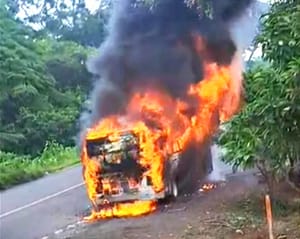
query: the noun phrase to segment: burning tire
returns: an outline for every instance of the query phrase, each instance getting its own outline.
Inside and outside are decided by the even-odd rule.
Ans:
[[[179,192],[178,187],[178,182],[176,179],[178,170],[178,166],[179,158],[177,157],[174,158],[166,161],[165,168],[164,178],[165,190],[165,196],[164,198],[159,200],[161,203],[167,203],[174,200],[178,197]]]
[[[175,201],[178,196],[179,192],[178,190],[178,186],[176,180],[169,180],[167,185],[165,187],[165,197],[158,200],[159,203],[163,204],[167,204],[171,202]]]
[[[167,198],[171,198],[174,199],[178,197],[178,186],[176,180],[172,179],[170,181],[169,179],[168,185],[166,187],[166,196]]]
[[[171,191],[170,196],[173,198],[177,198],[178,194],[178,188],[176,180],[172,180],[170,184],[170,193]]]

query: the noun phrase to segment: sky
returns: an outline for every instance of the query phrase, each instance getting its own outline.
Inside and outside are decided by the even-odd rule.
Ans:
[[[92,12],[99,7],[99,6],[101,2],[101,0],[86,0],[85,3],[86,3],[86,7]]]

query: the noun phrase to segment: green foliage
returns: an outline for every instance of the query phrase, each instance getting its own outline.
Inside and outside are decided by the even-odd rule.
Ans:
[[[264,22],[263,34],[257,39],[263,45],[264,59],[271,63],[259,63],[251,67],[245,75],[247,98],[247,104],[239,115],[235,116],[227,125],[227,129],[220,137],[219,142],[226,150],[226,152],[224,160],[236,166],[249,167],[258,166],[267,180],[270,187],[272,179],[285,173],[288,168],[300,159],[300,53],[299,44],[300,30],[299,26],[300,3],[296,1],[290,1],[278,2],[273,5],[270,12]],[[283,45],[278,43],[278,41],[283,41]],[[295,44],[289,43],[295,41]]]
[[[79,87],[86,92],[90,87],[91,83],[90,79],[93,77],[88,73],[85,63],[89,55],[95,51],[93,48],[87,48],[80,45],[74,42],[68,41],[54,41],[49,38],[43,38],[36,42],[38,50],[47,67],[48,72],[55,78],[57,87],[62,90],[71,89],[75,90]]]
[[[257,160],[262,157],[268,158],[272,158],[270,166],[275,169],[283,169],[283,166],[290,161],[294,161],[299,158],[300,154],[300,127],[300,109],[299,104],[300,100],[299,89],[296,80],[293,76],[295,68],[300,67],[300,60],[290,62],[288,71],[281,72],[268,65],[261,65],[255,66],[247,72],[245,78],[246,82],[247,104],[240,114],[236,116],[228,123],[227,130],[220,136],[219,143],[226,148],[225,161],[244,167],[253,167]]]
[[[69,41],[62,41],[63,37],[53,34],[44,35],[41,31],[37,32],[17,19],[15,14],[19,11],[19,7],[25,7],[28,5],[39,4],[35,1],[12,1],[0,0],[0,33],[1,37],[0,46],[0,172],[0,189],[31,180],[42,176],[47,172],[55,171],[78,162],[78,157],[74,147],[74,138],[77,134],[78,130],[76,122],[79,116],[81,105],[84,97],[91,86],[91,75],[86,71],[85,63],[88,56],[94,49],[85,47],[75,42]],[[46,19],[45,11],[40,17],[48,24],[53,18]],[[51,5],[53,1],[46,1]],[[50,144],[47,142],[57,142]]]
[[[273,63],[274,67],[286,67],[289,61],[294,58],[299,58],[300,50],[300,4],[298,0],[290,0],[286,1],[279,1],[273,4],[271,8],[269,13],[265,15],[262,19],[263,28],[261,33],[256,42],[262,44],[263,55],[265,59]]]
[[[5,153],[0,150],[0,190],[5,189],[14,185],[32,180],[40,177],[48,173],[56,171],[68,166],[78,163],[78,157],[77,153],[75,149],[71,147],[64,147],[56,143],[47,143],[43,151],[39,157],[31,158],[28,156],[19,156],[15,154],[11,153]]]
[[[47,109],[50,105],[50,101],[43,96],[55,91],[54,86],[54,80],[52,76],[47,73],[45,66],[34,50],[35,46],[30,38],[33,33],[26,27],[18,23],[1,8],[0,23],[1,40],[0,45],[0,127],[0,131],[6,133],[0,135],[3,140],[1,143],[1,149],[5,148],[5,144],[14,142],[19,144],[19,139],[26,137],[15,129],[19,127],[15,124],[19,119],[20,113],[20,109],[26,107],[30,110],[34,108],[38,110]]]
[[[98,47],[104,40],[106,36],[107,32],[106,26],[108,22],[109,14],[108,9],[104,8],[101,8],[95,13],[86,12],[86,14],[81,16],[80,20],[75,22],[74,26],[70,28],[69,26],[65,28],[60,32],[62,40],[73,41],[85,46]]]
[[[260,193],[256,192],[234,203],[230,208],[230,212],[226,213],[226,218],[228,219],[228,223],[234,228],[239,229],[244,229],[250,226],[254,228],[258,228],[264,223],[265,219],[265,214],[264,201]],[[280,196],[279,198],[272,200],[272,210],[274,218],[279,219],[277,220],[287,218],[291,216],[297,218],[297,213],[300,208],[300,203],[292,200],[288,201]]]
[[[86,46],[99,47],[101,43],[106,35],[106,26],[109,14],[111,4],[111,0],[102,0],[98,8],[91,11],[86,7],[84,0],[75,0],[71,1],[63,0],[58,1],[54,0],[11,0],[7,2],[9,11],[14,14],[14,15],[22,10],[23,16],[21,20],[27,24],[35,27],[42,36],[49,35],[57,39],[62,40],[72,41],[80,44]],[[36,11],[32,11],[33,8]]]
[[[47,140],[54,140],[64,145],[74,145],[73,137],[77,135],[76,134],[77,130],[74,124],[79,116],[79,102],[77,106],[72,105],[67,107],[57,108],[51,107],[46,111],[39,111],[33,112],[26,109],[22,109],[20,117],[22,119],[18,123],[24,127],[20,131],[26,136],[24,140],[20,141],[21,142],[18,148],[19,152],[31,153],[35,152],[39,152],[44,145]],[[31,151],[27,151],[28,147]],[[9,150],[13,152],[13,149]]]
[[[93,49],[86,48],[73,42],[68,42],[58,41],[49,37],[38,38],[33,30],[22,23],[14,19],[14,16],[9,13],[3,4],[0,8],[1,13],[0,18],[0,31],[1,35],[0,52],[0,150],[8,152],[12,152],[20,154],[30,154],[35,155],[39,153],[44,146],[47,140],[54,140],[59,143],[65,145],[73,145],[75,137],[77,133],[76,122],[79,116],[79,111],[84,96],[90,87],[91,83],[90,81],[91,77],[85,67],[85,61]]]

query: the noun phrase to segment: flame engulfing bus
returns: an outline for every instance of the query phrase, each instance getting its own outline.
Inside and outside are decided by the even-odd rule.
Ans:
[[[155,210],[155,200],[177,195],[178,191],[192,190],[199,186],[199,180],[211,171],[210,140],[221,122],[229,120],[240,108],[240,102],[243,76],[242,51],[245,46],[244,37],[238,37],[237,24],[239,19],[244,21],[243,16],[253,1],[249,0],[231,1],[233,0],[212,1],[213,19],[209,16],[196,4],[188,4],[182,0],[159,0],[149,7],[146,1],[122,0],[115,6],[110,23],[110,31],[97,56],[89,61],[88,68],[90,72],[99,78],[91,94],[92,109],[88,116],[87,125],[82,126],[82,153],[81,158],[88,195],[98,213],[90,215],[94,218],[118,216],[136,216]],[[91,129],[86,134],[86,128]]]
[[[186,189],[191,189],[196,186],[197,180],[212,171],[212,161],[209,146],[203,147],[201,153],[199,147],[191,146],[187,152],[182,152],[179,147],[174,147],[172,151],[165,151],[158,165],[156,160],[149,163],[144,161],[145,152],[148,138],[145,132],[124,131],[110,134],[103,137],[99,137],[92,134],[87,134],[85,146],[86,159],[93,163],[87,165],[93,165],[93,169],[88,172],[84,168],[84,175],[89,192],[93,191],[94,195],[89,195],[95,210],[100,211],[105,206],[123,202],[148,201],[177,197],[179,191]],[[164,139],[162,137],[156,141],[158,148],[164,149]],[[199,156],[204,158],[199,160]],[[95,188],[92,191],[91,187]],[[195,161],[199,162],[197,165]]]

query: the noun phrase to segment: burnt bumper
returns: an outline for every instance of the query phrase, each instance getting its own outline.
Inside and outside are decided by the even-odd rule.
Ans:
[[[140,201],[146,201],[162,199],[166,196],[166,193],[163,191],[159,193],[154,192],[152,188],[150,187],[148,188],[133,192],[125,192],[115,195],[104,195],[98,194],[95,203],[99,205],[101,205],[107,203],[127,202],[139,200]]]

